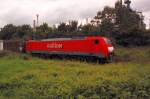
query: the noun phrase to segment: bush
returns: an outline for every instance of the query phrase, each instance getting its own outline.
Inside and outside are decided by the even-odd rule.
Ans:
[[[143,46],[150,45],[150,32],[148,31],[136,30],[136,29],[129,32],[125,33],[116,32],[118,33],[113,33],[112,36],[115,40],[117,44],[123,46],[127,47],[132,46]]]

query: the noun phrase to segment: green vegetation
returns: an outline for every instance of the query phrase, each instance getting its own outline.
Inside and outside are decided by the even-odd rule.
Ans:
[[[72,99],[76,98],[79,99],[100,99],[98,98],[105,99],[115,99],[119,98],[124,99],[146,99],[150,98],[150,48],[147,47],[143,48],[123,48],[117,49],[116,57],[119,57],[115,63],[101,65],[101,64],[82,62],[78,61],[64,60],[58,60],[42,59],[34,57],[27,55],[22,55],[14,53],[6,52],[4,54],[0,53],[1,58],[0,59],[0,98],[3,99],[63,99],[69,98]]]
[[[82,62],[78,60],[66,60],[46,59],[42,59],[30,56],[31,55],[13,53],[11,52],[0,52],[0,99],[149,99],[150,97],[150,47],[120,48],[116,50],[115,62],[110,64],[101,64]],[[0,39],[7,40],[19,40],[38,39],[42,39],[60,37],[71,37],[78,36],[97,35],[110,37],[118,46],[126,46],[130,47],[150,45],[150,30],[145,30],[145,25],[143,21],[143,17],[141,12],[139,13],[127,7],[122,5],[121,2],[116,2],[115,6],[114,8],[106,6],[102,11],[98,11],[97,15],[93,19],[90,24],[78,26],[78,21],[70,21],[69,25],[65,23],[60,23],[58,27],[49,27],[47,23],[43,23],[42,25],[32,28],[30,25],[26,25],[16,26],[12,24],[8,24],[1,28],[0,33]]]
[[[33,28],[29,25],[25,24],[23,25],[17,26],[13,24],[8,24],[1,28],[0,33],[0,39],[5,40],[14,40],[19,39],[24,40],[33,39],[40,40],[38,39],[56,38],[61,37],[59,38],[68,37],[73,37],[77,36],[78,37],[91,35],[102,36],[106,36],[112,38],[116,44],[123,46],[143,46],[150,45],[150,30],[145,30],[146,26],[144,22],[144,17],[141,12],[136,11],[124,5],[121,5],[123,4],[119,1],[115,3],[115,7],[111,7],[107,6],[103,8],[103,10],[97,12],[97,14],[92,19],[90,23],[88,24],[83,25],[78,23],[78,21],[74,20],[70,20],[68,25],[64,22],[60,23],[57,27],[51,27],[46,23],[44,23],[40,25]]]

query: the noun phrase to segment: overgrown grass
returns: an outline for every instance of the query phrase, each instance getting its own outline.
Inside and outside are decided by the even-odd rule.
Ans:
[[[124,48],[120,48],[117,52],[117,57],[123,58],[114,63],[101,65],[102,64],[96,64],[77,61],[61,60],[40,59],[26,55],[22,55],[14,53],[11,56],[10,54],[1,58],[0,59],[0,98],[5,99],[63,99],[75,99],[73,98],[82,99],[115,99],[119,98],[124,99],[150,99],[150,63],[149,48],[138,48],[140,49],[132,48],[128,49]],[[140,59],[135,57],[139,55]],[[130,57],[130,60],[126,59],[126,58]]]
[[[141,47],[127,48],[120,48],[122,47],[116,49],[116,53],[117,57],[116,57],[118,61],[127,62],[137,62],[140,63],[138,62],[145,63],[146,63],[150,61],[150,47]]]

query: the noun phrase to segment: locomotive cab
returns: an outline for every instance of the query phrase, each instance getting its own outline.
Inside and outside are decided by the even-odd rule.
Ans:
[[[114,48],[110,39],[105,37],[104,40],[104,41],[107,46],[107,57],[106,57],[109,62],[112,62],[113,61],[114,53]]]
[[[93,42],[92,49],[95,55],[96,56],[100,59],[98,60],[102,60],[103,62],[103,60],[107,62],[112,62],[113,60],[114,52],[114,48],[112,43],[110,39],[106,37],[94,36],[92,37],[88,37],[88,39],[89,39]]]

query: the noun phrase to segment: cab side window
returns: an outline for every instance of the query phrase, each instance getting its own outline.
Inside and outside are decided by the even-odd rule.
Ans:
[[[99,40],[95,40],[94,43],[94,44],[98,45],[96,44],[99,44]]]

